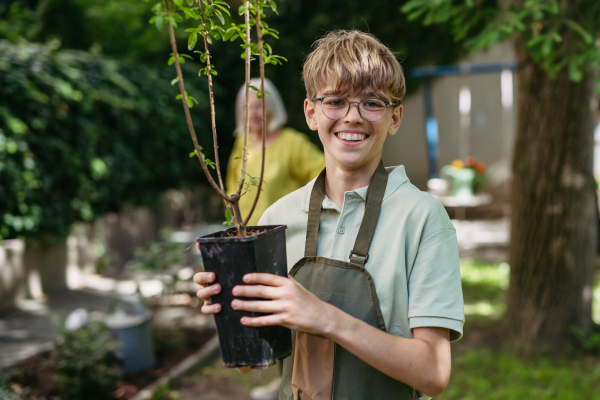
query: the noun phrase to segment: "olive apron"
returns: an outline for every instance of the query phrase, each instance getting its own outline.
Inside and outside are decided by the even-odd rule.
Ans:
[[[306,240],[305,256],[294,265],[289,274],[320,299],[382,331],[386,329],[372,277],[364,266],[368,259],[368,252],[376,226],[389,174],[381,163],[372,177],[367,193],[365,211],[353,249],[347,262],[317,256],[318,238],[322,204],[325,194],[325,169],[316,179],[310,198]],[[322,336],[293,331],[293,342],[292,355],[284,360],[279,400],[417,400],[415,389],[377,370],[331,340]]]

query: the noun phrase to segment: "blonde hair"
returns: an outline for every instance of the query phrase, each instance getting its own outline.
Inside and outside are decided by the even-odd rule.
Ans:
[[[329,87],[339,96],[358,94],[366,94],[386,98],[391,97],[391,101],[399,103],[405,94],[405,79],[402,68],[392,51],[384,45],[373,35],[356,30],[341,30],[330,32],[316,41],[313,45],[313,50],[308,56],[304,64],[302,75],[305,84],[308,100],[317,97],[320,90]]]
[[[265,103],[267,110],[270,114],[270,118],[267,128],[267,132],[269,133],[281,128],[287,123],[287,113],[279,92],[271,81],[265,78],[265,91],[271,94],[265,94]],[[245,97],[245,85],[242,85],[238,92],[236,100],[236,128],[233,135],[237,136],[244,133],[245,125],[244,115]],[[260,89],[261,86],[261,82],[260,78],[251,78],[250,85]],[[249,96],[256,96],[256,92],[254,89],[250,88]]]

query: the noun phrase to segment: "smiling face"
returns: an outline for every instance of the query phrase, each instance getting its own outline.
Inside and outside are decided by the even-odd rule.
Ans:
[[[364,120],[359,113],[357,105],[353,104],[346,116],[339,120],[332,120],[324,115],[320,101],[313,101],[306,99],[304,105],[305,116],[310,129],[318,131],[319,136],[324,148],[327,165],[349,171],[370,170],[380,162],[384,141],[388,135],[394,135],[398,129],[402,118],[403,107],[388,105],[384,116],[379,121],[371,122]],[[373,97],[373,95],[355,95],[343,97],[350,102],[359,102],[368,97]],[[333,89],[327,88],[319,92],[318,97],[337,95]]]

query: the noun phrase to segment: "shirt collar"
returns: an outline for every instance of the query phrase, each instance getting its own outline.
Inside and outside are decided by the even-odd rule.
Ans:
[[[389,174],[388,180],[384,196],[384,200],[397,190],[401,185],[409,181],[409,180],[406,174],[404,166],[385,167]],[[315,178],[304,186],[304,190],[302,208],[303,212],[308,212],[311,193],[316,179]],[[340,210],[326,195],[321,206],[325,209],[331,209]],[[359,196],[365,201],[368,188],[367,186],[352,191]]]

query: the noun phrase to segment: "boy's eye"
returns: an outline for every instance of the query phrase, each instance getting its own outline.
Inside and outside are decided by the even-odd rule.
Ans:
[[[374,100],[369,100],[363,103],[365,108],[375,109],[385,107],[385,105],[382,101]]]
[[[340,107],[345,105],[345,104],[344,100],[340,99],[326,99],[325,104],[326,106],[335,107]]]

